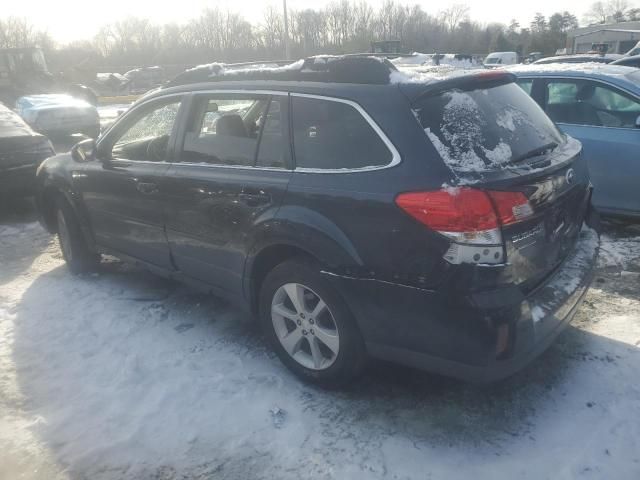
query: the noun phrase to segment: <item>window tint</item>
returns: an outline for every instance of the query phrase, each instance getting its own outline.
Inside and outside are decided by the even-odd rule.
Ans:
[[[531,95],[533,83],[533,79],[523,79],[517,81],[518,86],[524,90],[528,95]]]
[[[258,154],[256,164],[258,166],[274,168],[286,168],[286,160],[289,146],[286,140],[285,132],[287,127],[287,123],[285,113],[286,103],[280,99],[274,99],[269,104],[265,118],[260,139]]]
[[[189,124],[184,143],[182,161],[190,162],[229,165],[253,166],[261,127],[264,122],[268,97],[241,97],[235,98],[202,96],[196,102]]]
[[[574,102],[577,94],[578,89],[576,83],[570,82],[552,82],[548,84],[548,104],[561,104],[563,103]]]
[[[562,123],[597,126],[631,128],[635,128],[635,123],[640,111],[640,101],[621,91],[607,85],[586,80],[554,80],[547,83],[548,95],[547,112],[554,121]]]
[[[121,135],[114,144],[112,150],[112,158],[119,159],[150,161],[162,161],[166,159],[167,146],[177,115],[180,105],[180,100],[174,100],[169,103],[157,104],[137,118]]]
[[[392,154],[380,137],[360,113],[351,105],[336,101],[293,96],[292,101],[292,118],[294,147],[297,168],[334,169],[353,169],[388,165],[392,159]]]
[[[453,170],[471,172],[495,170],[530,157],[530,153],[546,148],[551,149],[564,141],[561,134],[536,102],[514,83],[508,83],[486,88],[470,90],[451,90],[418,99],[413,107],[415,114],[425,132],[442,158]]]

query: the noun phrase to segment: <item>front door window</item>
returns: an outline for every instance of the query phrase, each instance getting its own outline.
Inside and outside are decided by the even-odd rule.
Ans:
[[[166,160],[168,142],[175,123],[180,105],[180,100],[173,100],[168,103],[156,105],[139,116],[121,134],[112,146],[111,156],[114,159],[132,160],[158,162]]]

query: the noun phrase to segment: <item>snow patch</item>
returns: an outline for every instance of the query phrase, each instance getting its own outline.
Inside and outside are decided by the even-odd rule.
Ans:
[[[499,165],[504,163],[508,163],[512,157],[512,151],[509,145],[502,140],[494,149],[490,150],[483,147],[484,154],[490,162],[495,165]]]
[[[539,306],[534,306],[531,310],[532,320],[536,323],[543,319],[546,315],[545,311]]]

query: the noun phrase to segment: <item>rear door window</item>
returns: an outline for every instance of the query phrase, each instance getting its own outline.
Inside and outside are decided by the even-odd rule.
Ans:
[[[582,125],[627,128],[635,128],[636,120],[640,114],[640,101],[616,88],[599,82],[578,79],[574,80],[548,80],[547,85],[548,100],[547,105],[547,113],[555,122]]]
[[[257,167],[278,168],[286,168],[287,160],[289,156],[289,146],[287,138],[287,132],[288,124],[286,112],[287,104],[285,98],[275,98],[269,103],[264,120],[264,124],[260,138],[256,164]]]
[[[292,96],[292,125],[296,167],[313,169],[330,170],[356,169],[385,166],[392,162],[393,154],[373,127],[354,106],[344,102],[327,99]]]
[[[197,96],[191,113],[184,141],[182,156],[182,161],[186,162],[236,166],[253,166],[256,156],[260,133],[265,120],[270,100],[269,96],[238,95],[234,97],[226,95]]]
[[[530,158],[532,152],[543,152],[546,148],[551,149],[563,142],[564,138],[537,103],[515,83],[504,83],[493,87],[467,90],[455,89],[422,97],[416,101],[413,107],[414,112],[423,129],[447,165],[455,171],[464,172],[474,172],[500,169]]]
[[[517,81],[518,86],[524,90],[528,95],[531,95],[532,91],[533,83],[533,79],[521,79]]]

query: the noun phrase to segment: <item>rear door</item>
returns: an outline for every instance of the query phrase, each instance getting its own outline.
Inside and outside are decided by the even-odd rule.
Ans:
[[[182,144],[177,157],[178,161],[170,167],[164,187],[167,197],[166,229],[172,256],[178,269],[188,276],[208,283],[233,296],[242,294],[242,274],[246,257],[262,221],[274,217],[285,193],[291,176],[290,149],[288,126],[288,97],[285,93],[263,94],[219,92],[194,95]]]

